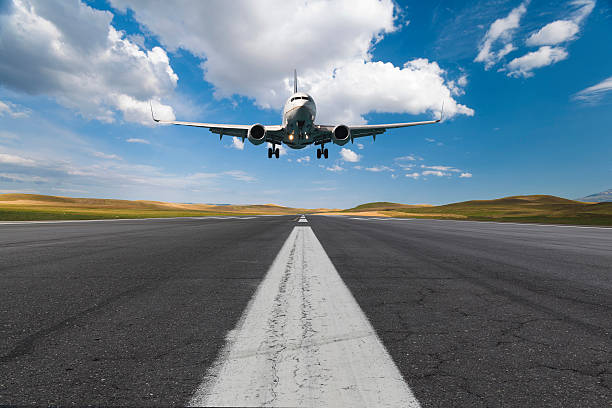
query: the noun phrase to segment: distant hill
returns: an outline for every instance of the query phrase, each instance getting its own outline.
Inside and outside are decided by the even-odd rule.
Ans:
[[[0,194],[0,220],[37,220],[70,219],[132,218],[197,216],[216,215],[255,215],[264,214],[275,215],[309,213],[317,211],[330,211],[325,209],[318,209],[314,210],[285,207],[272,204],[252,205],[237,205],[225,204],[219,205],[175,203],[139,200],[134,201],[128,200],[80,198],[27,194]]]
[[[425,205],[411,205],[388,202],[376,202],[363,204],[346,210],[310,209],[284,207],[273,204],[239,205],[229,204],[219,205],[175,203],[152,201],[138,201],[107,199],[79,198],[26,194],[0,194],[0,220],[46,220],[69,219],[137,218],[200,216],[220,215],[303,214],[317,213],[408,218],[424,218],[547,223],[597,225],[612,225],[612,202],[594,202],[592,196],[576,201],[549,195],[535,195],[513,196],[490,200],[474,200],[437,206]],[[608,190],[607,194],[612,195],[612,190]]]
[[[585,202],[612,202],[612,189],[610,189],[605,191],[587,196],[582,198],[578,198],[577,200]]]
[[[475,200],[436,206],[411,206],[397,203],[379,202],[363,204],[343,212],[359,215],[383,216],[413,218],[461,219],[470,220],[548,223],[573,224],[612,225],[612,203],[603,202],[597,203],[584,199],[585,202],[577,201],[549,195],[526,195],[524,196],[513,196],[490,200]]]

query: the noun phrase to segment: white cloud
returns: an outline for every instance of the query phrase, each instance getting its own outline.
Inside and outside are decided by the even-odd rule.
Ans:
[[[412,172],[414,173],[409,173],[405,175],[405,176],[409,178],[418,179],[420,177],[420,173],[416,172]]]
[[[394,170],[393,168],[386,166],[384,166],[380,165],[382,166],[377,166],[369,167],[365,168],[366,171],[375,172],[379,172],[388,171],[393,172]]]
[[[359,150],[363,150],[364,149],[364,145],[360,143],[356,143],[356,145]]]
[[[341,159],[347,162],[357,162],[361,159],[360,155],[351,150],[346,148],[341,148],[340,153]]]
[[[96,151],[96,152],[91,153],[96,157],[108,160],[122,160],[121,157],[118,156],[114,154],[108,154],[101,152]]]
[[[605,94],[612,91],[612,76],[595,85],[589,87],[579,92],[574,95],[574,99],[579,101],[591,103],[595,103],[599,101]]]
[[[567,51],[561,47],[542,46],[537,50],[514,59],[507,64],[508,76],[519,77],[525,77],[525,78],[533,76],[533,70],[539,68],[550,65],[565,59],[568,57]]]
[[[334,172],[339,172],[344,170],[344,168],[339,166],[339,165],[336,164],[330,167],[326,167],[326,170]]]
[[[571,6],[576,7],[572,15],[572,20],[579,24],[582,23],[585,18],[591,13],[595,6],[596,2],[595,0],[575,0],[570,2]]]
[[[423,158],[413,155],[408,155],[404,156],[398,157],[393,160],[397,161],[412,161],[423,160]]]
[[[222,174],[228,175],[235,179],[235,180],[247,182],[253,182],[257,180],[256,177],[255,177],[244,171],[240,170],[230,170],[232,171],[227,171]]]
[[[172,2],[141,0],[112,0],[110,4],[122,11],[131,7],[137,20],[158,36],[161,42],[171,50],[182,48],[201,58],[204,79],[214,85],[215,97],[222,98],[243,95],[252,98],[259,107],[276,109],[282,105],[292,89],[291,73],[296,66],[300,71],[300,89],[312,94],[317,104],[321,122],[353,124],[365,123],[364,115],[369,112],[388,112],[418,114],[438,112],[442,99],[449,117],[458,114],[473,115],[473,110],[455,101],[445,72],[436,62],[418,58],[407,62],[402,66],[373,61],[372,48],[385,34],[398,30],[397,19],[399,12],[392,0],[286,1],[220,1],[194,2],[182,6]]]
[[[245,143],[241,138],[237,137],[232,137],[232,142],[231,147],[238,150],[244,150],[244,145]]]
[[[7,115],[13,118],[25,118],[30,116],[30,110],[20,108],[8,101],[4,102],[0,100],[0,116]]]
[[[470,178],[472,177],[472,173],[466,172],[462,173],[461,173],[459,177],[462,178]]]
[[[592,11],[595,5],[595,0],[574,0],[568,4],[574,10],[563,19],[556,20],[545,25],[530,35],[525,42],[526,46],[541,47],[537,50],[527,53],[520,57],[515,58],[498,70],[506,71],[508,76],[517,77],[531,77],[535,69],[554,64],[567,58],[569,54],[564,46],[558,45],[575,40],[579,33],[581,24]],[[520,18],[526,11],[525,7],[528,2],[524,2],[510,13],[508,17],[496,21],[483,40],[479,54],[475,61],[485,62],[485,69],[489,69],[509,53],[517,49],[510,41],[514,30],[519,26]],[[490,51],[492,43],[496,40],[493,36],[487,37],[492,31],[494,25],[500,21],[503,22],[495,33],[499,34],[499,41],[506,44],[498,53]],[[511,15],[515,18],[510,19]]]
[[[526,44],[530,46],[550,45],[554,45],[574,39],[579,30],[579,26],[575,22],[566,20],[558,20],[544,26],[538,31],[534,33],[526,39]]]
[[[511,42],[514,31],[519,27],[521,19],[526,12],[528,1],[525,1],[511,11],[506,17],[495,20],[491,25],[483,38],[479,47],[479,52],[474,61],[477,62],[483,62],[485,65],[485,69],[489,69],[507,54],[515,49]],[[499,43],[503,44],[500,50],[496,52],[492,49]]]
[[[61,104],[75,110],[85,117],[110,122],[116,121],[116,112],[121,112],[124,120],[146,124],[151,124],[148,101],[152,99],[159,101],[163,95],[174,91],[178,78],[170,66],[166,52],[160,46],[145,51],[110,25],[113,16],[111,12],[96,10],[79,1],[14,0],[8,12],[0,14],[0,54],[3,62],[0,66],[0,84],[22,92],[52,96]],[[164,118],[175,117],[171,107],[159,104]]]
[[[0,163],[4,164],[24,166],[32,166],[36,164],[34,160],[16,155],[0,153]]]
[[[297,159],[296,161],[299,163],[306,163],[310,162],[310,156],[304,156],[302,157]]]
[[[441,171],[446,171],[457,172],[457,173],[462,171],[458,169],[450,166],[445,166],[437,165],[431,166],[421,165],[421,168],[434,170]]]
[[[125,142],[131,143],[148,144],[150,144],[150,141],[144,139],[138,138],[130,138],[125,140],[127,141]]]
[[[439,177],[448,176],[449,176],[452,174],[441,171],[427,170],[422,172],[422,175],[425,176],[431,175]]]
[[[30,182],[31,183],[44,183],[49,181],[49,179],[42,177],[16,173],[0,173],[0,182],[17,182],[26,183]]]

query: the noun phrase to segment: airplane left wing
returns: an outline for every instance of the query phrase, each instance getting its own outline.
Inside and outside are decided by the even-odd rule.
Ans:
[[[441,122],[443,115],[444,104],[442,104],[442,109],[440,113],[440,118],[436,120],[413,122],[399,123],[372,125],[348,126],[350,133],[351,140],[355,138],[367,136],[374,136],[384,133],[388,129],[416,126],[429,124],[433,124]],[[315,125],[315,136],[316,144],[331,142],[331,134],[336,126],[322,125]]]
[[[351,138],[355,138],[367,136],[375,136],[384,133],[387,129],[407,127],[422,125],[439,123],[441,119],[436,120],[415,122],[399,123],[388,124],[372,125],[349,126]],[[322,138],[324,138],[326,134],[331,141],[331,133],[336,126],[322,125],[317,125],[316,129]]]

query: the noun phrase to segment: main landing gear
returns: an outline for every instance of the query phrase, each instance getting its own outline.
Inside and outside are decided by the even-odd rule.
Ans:
[[[278,159],[280,155],[280,150],[274,145],[273,144],[272,148],[268,148],[268,158],[272,158],[272,156],[274,156]]]
[[[317,159],[320,159],[322,155],[326,160],[328,157],[328,149],[323,147],[325,146],[321,144],[321,148],[317,149]]]

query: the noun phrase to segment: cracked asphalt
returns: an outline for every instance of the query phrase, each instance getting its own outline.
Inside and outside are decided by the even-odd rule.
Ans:
[[[526,407],[600,407],[612,405],[612,229],[600,229],[426,220],[360,220],[338,217],[308,216],[310,226],[422,406]],[[226,336],[236,325],[253,294],[296,223],[296,217],[259,217],[251,219],[178,219],[131,221],[0,225],[0,404],[75,405],[183,405],[188,401],[224,345]]]

